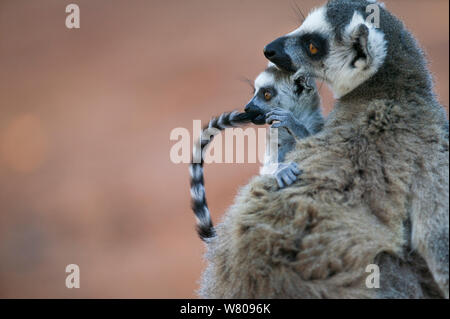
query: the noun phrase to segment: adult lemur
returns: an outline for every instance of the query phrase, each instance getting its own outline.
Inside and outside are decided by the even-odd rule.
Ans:
[[[202,297],[259,298],[396,298],[449,297],[449,180],[448,123],[443,109],[436,99],[431,78],[422,51],[400,20],[379,5],[379,29],[367,22],[366,8],[374,1],[354,0],[333,0],[311,12],[299,28],[267,45],[264,51],[267,58],[279,67],[288,71],[309,74],[328,83],[337,98],[334,108],[328,117],[322,131],[297,143],[296,150],[289,153],[286,160],[297,162],[303,171],[302,177],[289,187],[278,190],[275,182],[266,176],[258,176],[242,189],[209,243],[207,254],[208,265],[203,275],[199,292]],[[371,264],[379,265],[380,284],[379,289],[365,283],[376,268],[366,267]]]
[[[261,170],[261,174],[269,174],[274,176],[280,188],[290,185],[296,180],[301,171],[295,162],[284,163],[286,154],[294,148],[296,140],[315,134],[322,128],[324,121],[320,107],[320,100],[314,80],[310,77],[294,76],[269,64],[269,67],[256,78],[254,95],[245,108],[246,113],[231,112],[212,119],[202,132],[202,136],[194,149],[193,160],[190,166],[192,207],[197,219],[197,231],[200,238],[205,241],[214,236],[214,230],[206,199],[203,174],[203,152],[211,141],[214,135],[227,128],[243,125],[251,122],[258,124],[277,122],[272,125],[273,129],[278,129],[278,158],[274,158],[266,152],[265,162]],[[266,151],[270,146],[266,145]]]

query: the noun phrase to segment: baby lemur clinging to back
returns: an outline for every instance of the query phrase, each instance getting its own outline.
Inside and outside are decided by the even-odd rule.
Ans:
[[[272,64],[255,79],[254,95],[245,108],[245,113],[234,112],[221,114],[218,118],[213,118],[205,128],[199,141],[194,149],[193,160],[190,166],[192,207],[197,219],[197,231],[201,239],[205,241],[209,238],[214,237],[215,233],[206,199],[203,174],[203,152],[214,136],[226,128],[241,126],[249,123],[260,124],[269,123],[273,125],[271,129],[278,129],[278,157],[273,159],[267,152],[261,174],[272,174],[277,181],[279,187],[282,188],[294,183],[301,171],[294,162],[284,163],[286,154],[294,148],[297,139],[301,139],[314,134],[321,130],[324,121],[320,108],[320,100],[314,80],[310,78],[292,75],[279,69]]]

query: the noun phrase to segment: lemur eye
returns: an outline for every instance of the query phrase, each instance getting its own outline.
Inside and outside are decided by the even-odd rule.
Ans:
[[[266,101],[268,101],[272,98],[272,94],[270,92],[266,91],[264,94],[264,97]]]
[[[309,45],[309,49],[310,53],[314,55],[318,53],[318,49],[311,43]]]

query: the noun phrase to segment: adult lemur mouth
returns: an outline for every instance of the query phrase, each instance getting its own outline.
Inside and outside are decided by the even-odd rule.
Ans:
[[[293,65],[290,59],[287,55],[286,55],[282,57],[278,57],[273,59],[268,59],[273,63],[281,70],[292,74],[296,72],[296,70]]]

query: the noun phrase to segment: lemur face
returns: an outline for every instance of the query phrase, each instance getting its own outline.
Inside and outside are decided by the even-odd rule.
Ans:
[[[346,1],[335,0],[311,12],[300,27],[292,32],[268,44],[264,49],[265,56],[278,67],[286,71],[310,75],[326,82],[331,88],[337,98],[348,93],[374,75],[383,63],[386,55],[386,43],[383,32],[370,23],[365,21],[367,5],[374,5],[373,1],[358,0]],[[380,12],[384,9],[380,6]]]
[[[254,95],[245,108],[245,112],[249,113],[258,114],[253,121],[254,124],[265,124],[265,115],[271,110],[276,107],[292,110],[302,103],[307,103],[307,99],[314,94],[318,94],[314,79],[300,76],[296,76],[283,71],[272,65],[267,68],[266,70],[259,74],[255,81],[254,87],[255,87]]]

